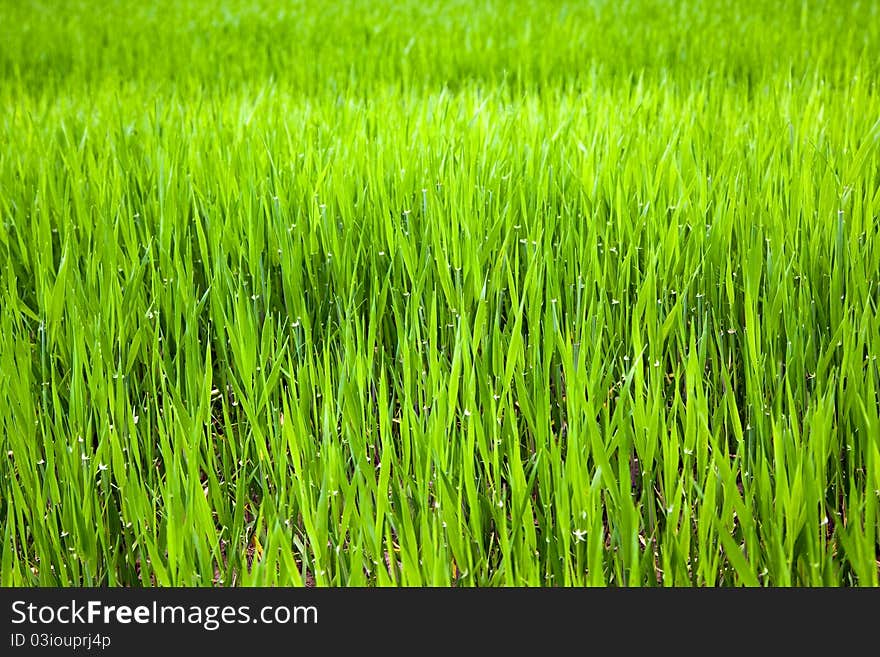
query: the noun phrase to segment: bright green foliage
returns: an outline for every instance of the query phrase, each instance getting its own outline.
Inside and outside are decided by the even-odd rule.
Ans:
[[[116,1],[39,3],[0,1],[0,585],[878,585],[880,509],[880,3],[803,1],[447,2]]]

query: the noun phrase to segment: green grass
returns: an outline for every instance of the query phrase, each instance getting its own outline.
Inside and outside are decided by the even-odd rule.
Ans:
[[[878,585],[880,524],[880,5],[876,2],[470,2],[99,2],[0,3],[0,585]]]

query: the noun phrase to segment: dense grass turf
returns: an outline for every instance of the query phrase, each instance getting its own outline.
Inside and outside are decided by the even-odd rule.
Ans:
[[[0,585],[418,584],[456,585],[825,585],[878,583],[880,456],[880,5],[876,2],[446,2],[28,2],[0,0]]]

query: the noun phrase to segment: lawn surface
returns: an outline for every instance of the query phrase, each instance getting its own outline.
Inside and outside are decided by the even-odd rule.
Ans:
[[[0,585],[878,585],[880,520],[880,2],[512,2],[72,1],[0,1]]]

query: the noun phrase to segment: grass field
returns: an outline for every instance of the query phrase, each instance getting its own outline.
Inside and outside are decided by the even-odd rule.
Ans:
[[[99,1],[47,2],[0,0],[0,585],[878,585],[880,552],[880,3],[798,1],[464,2]]]

